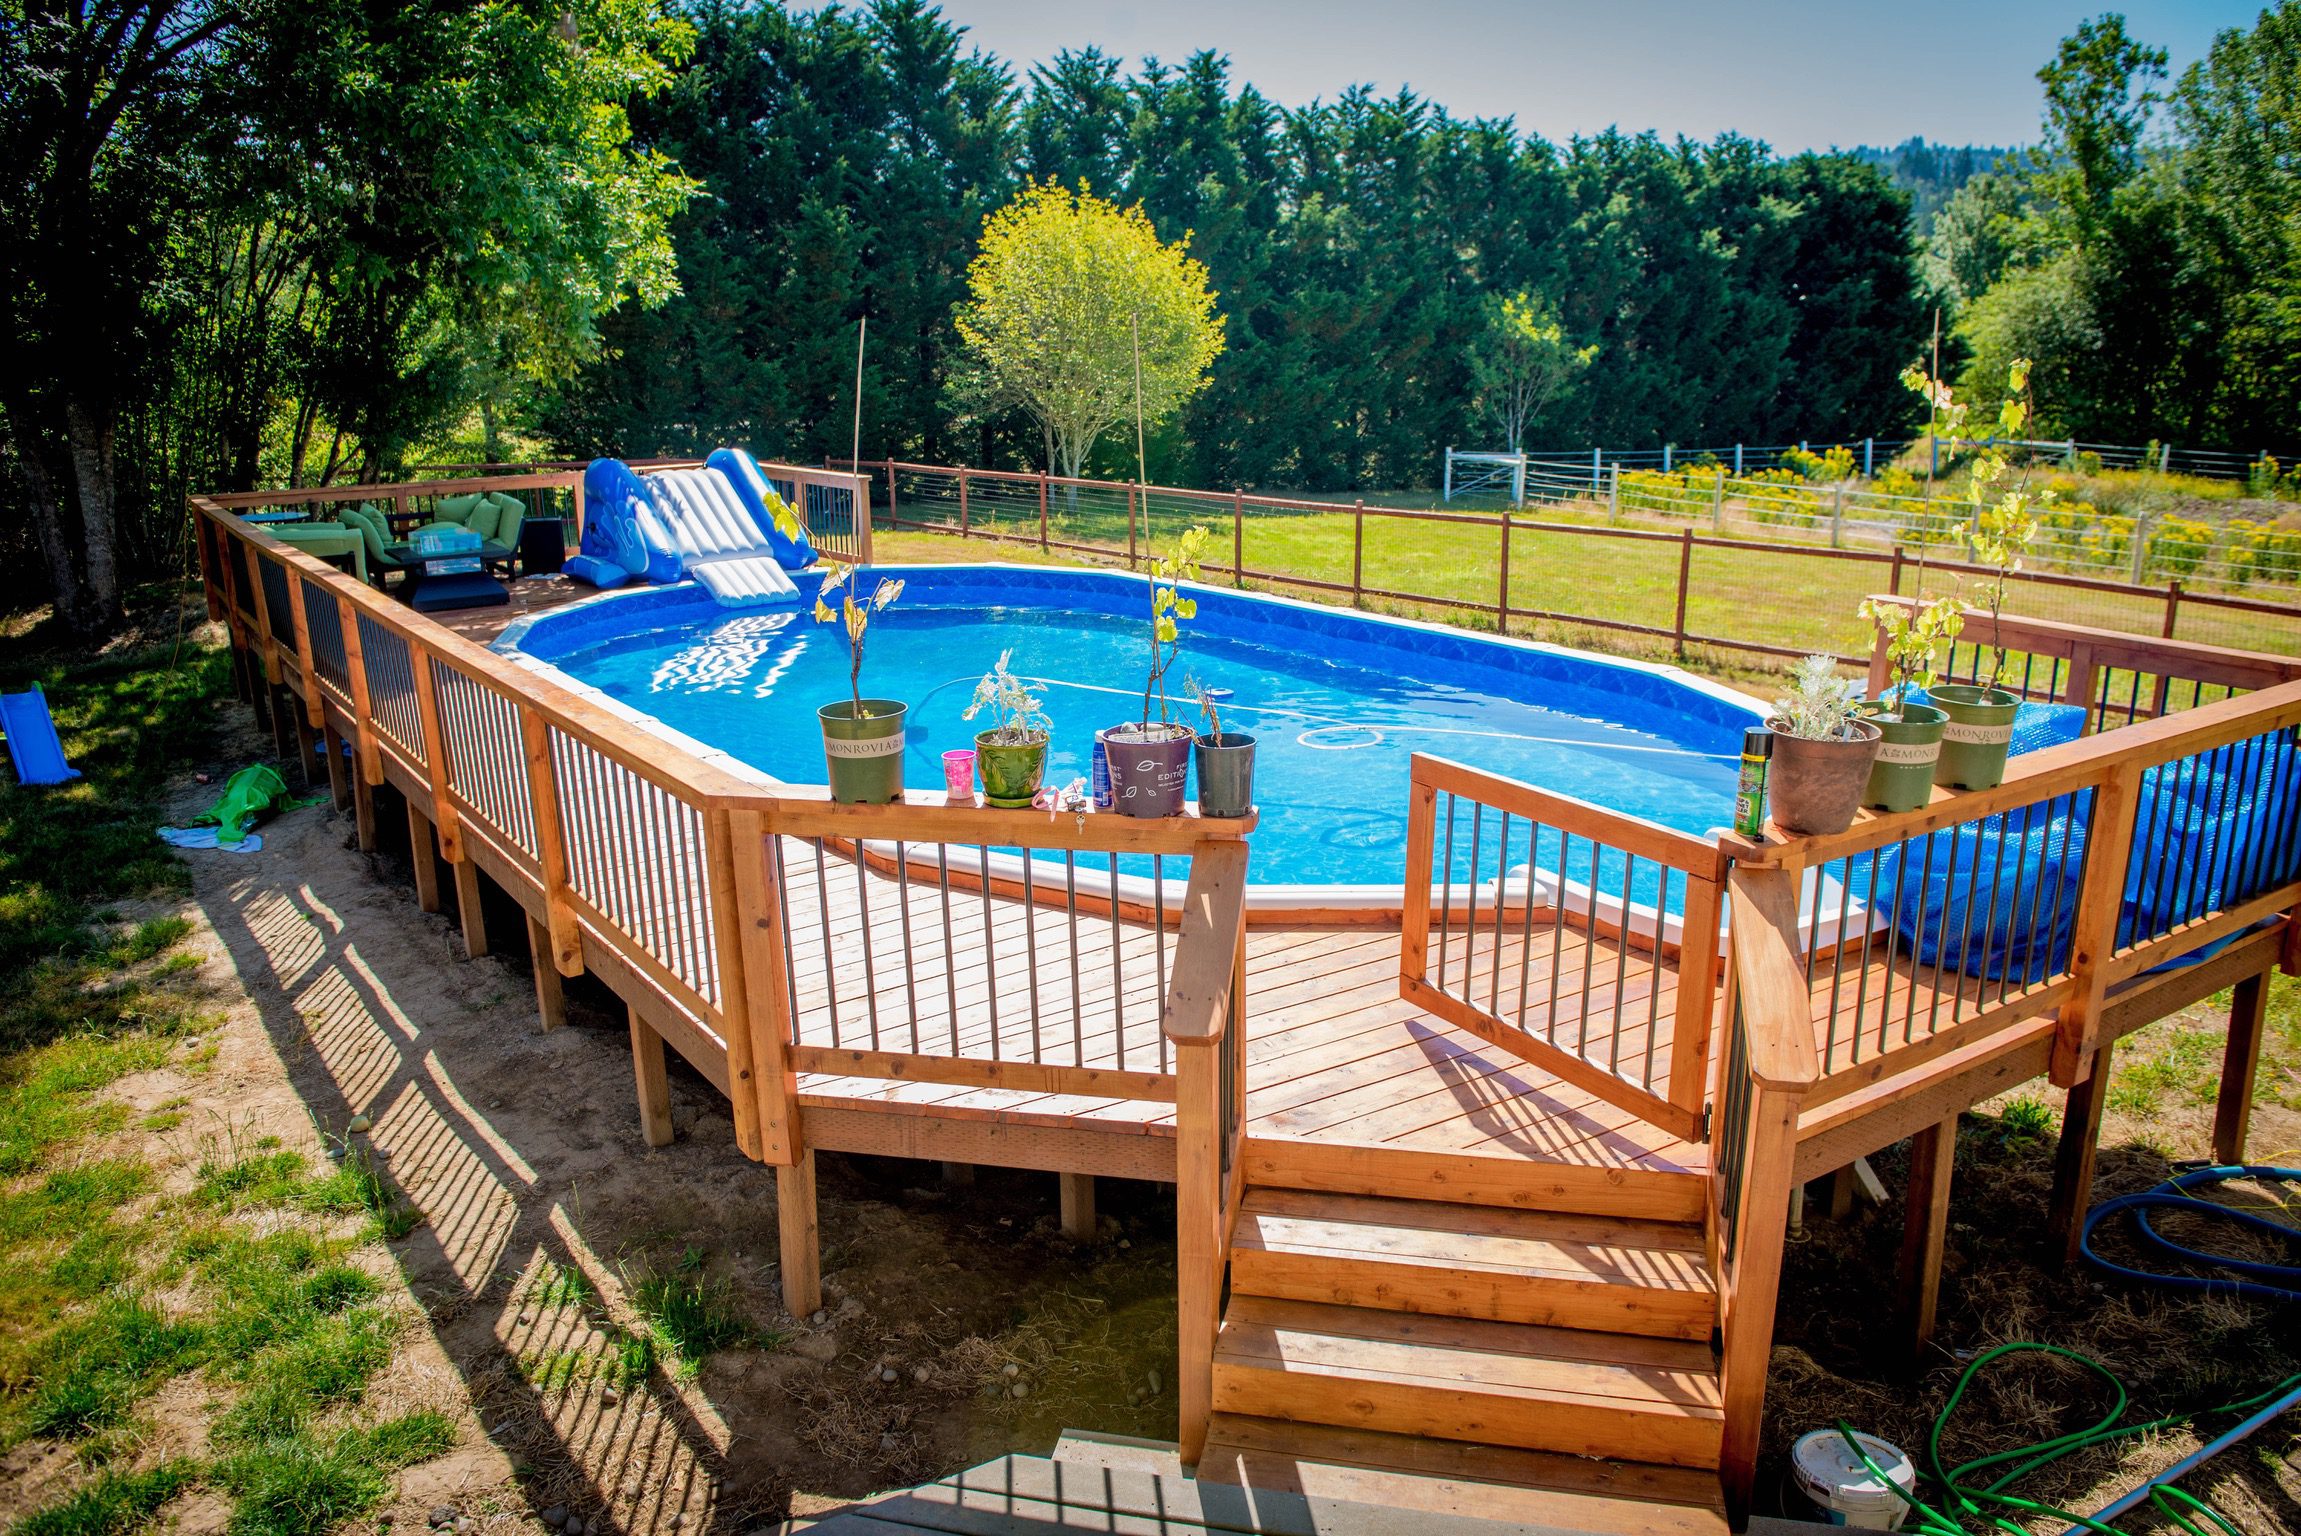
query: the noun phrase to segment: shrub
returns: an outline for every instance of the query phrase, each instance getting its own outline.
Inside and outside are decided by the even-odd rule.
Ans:
[[[2213,543],[2215,529],[2208,523],[2169,515],[2158,525],[2149,541],[2147,560],[2150,567],[2184,579],[2193,576]]]

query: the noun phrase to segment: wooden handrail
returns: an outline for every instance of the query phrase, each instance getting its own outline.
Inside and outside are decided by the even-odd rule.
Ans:
[[[1818,1080],[1819,1066],[1808,1003],[1807,980],[1796,951],[1799,905],[1796,877],[1784,869],[1736,869],[1729,875],[1728,892],[1731,909],[1732,975],[1744,1021],[1748,1066],[1752,1081],[1771,1089],[1801,1091]]]
[[[1080,852],[1191,855],[1204,843],[1236,842],[1252,831],[1258,818],[1220,819],[1201,816],[1193,805],[1177,818],[1133,818],[1107,810],[1051,813],[1013,811],[972,804],[951,804],[942,791],[906,790],[902,801],[879,804],[854,804],[831,801],[827,785],[777,785],[772,790],[754,789],[771,831],[791,837],[910,841],[1003,847],[1025,844],[1035,848]]]
[[[1592,836],[1635,857],[1710,879],[1720,877],[1723,861],[1717,843],[1637,816],[1526,783],[1436,755],[1417,752],[1411,757],[1412,780],[1572,834]]]
[[[2234,688],[2261,689],[2301,679],[2301,658],[2016,615],[2004,615],[1994,628],[2009,652],[2089,662],[2082,673],[2089,677],[2103,666]],[[1963,607],[1965,643],[1995,644],[1987,611],[1968,604]],[[1873,594],[1871,601],[1912,609],[1917,600],[1907,594]]]
[[[1904,813],[1859,812],[1845,833],[1797,837],[1770,825],[1758,840],[1725,833],[1721,840],[1732,857],[1745,866],[1812,867],[2100,784],[2119,763],[2144,769],[2301,723],[2301,682],[2296,680],[2013,757],[2002,784],[1989,790],[1957,791],[1937,787],[1930,804]]]

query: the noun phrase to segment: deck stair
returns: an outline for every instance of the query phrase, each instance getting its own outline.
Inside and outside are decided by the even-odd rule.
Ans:
[[[1576,1530],[1724,1531],[1718,1466],[1724,1417],[1713,1340],[1719,1309],[1700,1222],[1594,1215],[1590,1199],[1565,1200],[1566,1209],[1428,1199],[1432,1185],[1372,1182],[1351,1193],[1254,1186],[1243,1199],[1232,1248],[1231,1293],[1215,1348],[1212,1419],[1200,1479]],[[1654,1207],[1625,1190],[1624,1207]]]

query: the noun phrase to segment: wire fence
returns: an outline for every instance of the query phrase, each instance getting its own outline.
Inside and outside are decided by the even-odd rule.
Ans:
[[[1966,593],[1989,573],[1928,543],[1864,541],[1829,537],[1835,506],[1824,514],[1784,496],[1773,512],[1800,520],[1768,523],[1749,507],[1721,520],[1714,505],[1660,513],[1645,521],[1580,494],[1562,498],[1554,515],[1277,497],[890,461],[864,462],[887,506],[880,527],[949,534],[1017,549],[1108,558],[1138,569],[1195,525],[1216,535],[1204,566],[1207,579],[1522,634],[1601,631],[1635,639],[1630,648],[1778,658],[1823,651],[1866,662],[1872,632],[1856,611],[1870,593]],[[2301,607],[2188,587],[2178,577],[2156,585],[2031,569],[2012,578],[2006,611],[2033,617],[2256,650],[2301,653]]]
[[[1657,448],[1612,448],[1595,445],[1581,448],[1528,449],[1522,454],[1447,450],[1448,461],[1521,459],[1554,471],[1586,472],[1596,484],[1611,466],[1668,471],[1691,465],[1721,465],[1737,476],[1760,470],[1794,466],[1804,458],[1834,451],[1852,456],[1865,479],[1914,450],[1927,451],[1928,439],[1922,435],[1908,438],[1812,439],[1794,443],[1693,446],[1666,444]],[[2078,440],[1944,439],[1932,466],[1940,470],[1955,455],[1986,443],[2023,457],[2076,469],[2153,470],[2162,473],[2245,481],[2295,465],[2301,453],[2185,447],[2169,443],[2115,444]]]

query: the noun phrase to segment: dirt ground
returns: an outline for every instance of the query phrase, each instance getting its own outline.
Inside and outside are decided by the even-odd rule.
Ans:
[[[773,1174],[738,1153],[724,1099],[673,1055],[674,1143],[651,1151],[639,1135],[626,1021],[617,999],[580,979],[570,984],[568,1027],[540,1030],[517,909],[491,892],[489,928],[503,954],[467,961],[455,919],[418,910],[404,859],[404,821],[386,791],[385,852],[358,854],[349,818],[315,805],[266,824],[258,854],[193,853],[192,937],[223,1014],[198,1082],[166,1069],[115,1086],[137,1115],[191,1100],[180,1124],[140,1150],[178,1187],[215,1148],[275,1138],[320,1165],[329,1140],[369,1116],[365,1142],[423,1220],[382,1250],[421,1320],[372,1402],[439,1408],[459,1421],[458,1450],[407,1472],[386,1516],[410,1530],[447,1504],[491,1527],[544,1529],[526,1515],[557,1507],[599,1531],[741,1529],[1020,1449],[1045,1451],[1069,1425],[1169,1438],[1175,1433],[1172,1198],[1157,1187],[1102,1180],[1098,1241],[1074,1246],[1059,1233],[1054,1175],[983,1169],[964,1186],[931,1164],[826,1156],[820,1173],[826,1312],[792,1320],[778,1301]],[[632,1296],[649,1275],[685,1279],[737,1322],[740,1339],[691,1368],[657,1359],[633,1374],[628,1342],[645,1327]],[[0,1520],[50,1501],[72,1458],[27,1444],[0,1471]],[[205,1414],[196,1392],[154,1405],[159,1437],[192,1433]],[[187,778],[172,809],[189,815],[215,794]]]

